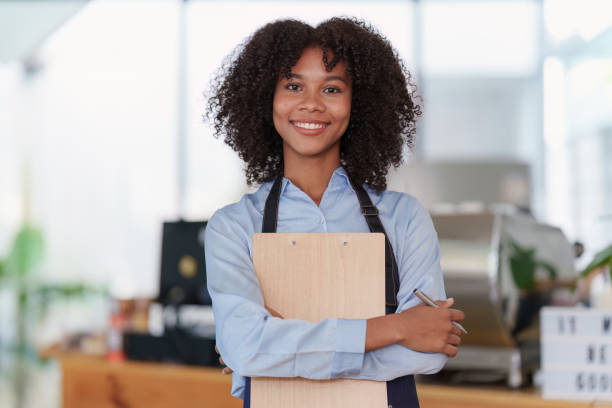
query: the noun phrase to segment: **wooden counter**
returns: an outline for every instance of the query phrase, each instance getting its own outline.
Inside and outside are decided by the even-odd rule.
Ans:
[[[62,355],[60,359],[62,367],[63,382],[62,386],[63,408],[110,408],[114,407],[127,408],[166,408],[170,407],[185,408],[242,408],[242,400],[230,396],[231,376],[222,374],[219,368],[206,368],[139,362],[110,363],[101,358],[78,355]],[[447,386],[427,384],[417,384],[421,408],[553,408],[612,407],[612,403],[596,403],[543,400],[537,391],[529,390],[512,391],[501,388],[490,388]]]
[[[591,407],[612,408],[612,403],[600,403],[573,401],[565,401],[542,399],[539,392],[533,389],[521,390],[509,390],[502,387],[451,386],[447,385],[417,384],[417,387],[421,408],[518,408],[584,408]]]
[[[140,362],[110,363],[99,357],[89,357],[81,355],[65,355],[60,357],[62,373],[62,407],[67,408],[134,408],[138,407],[149,408],[242,408],[242,400],[230,396],[231,384],[231,375],[222,375],[221,369]]]

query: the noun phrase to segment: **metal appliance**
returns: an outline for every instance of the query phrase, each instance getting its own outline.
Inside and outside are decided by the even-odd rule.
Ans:
[[[574,277],[573,248],[559,228],[540,223],[529,216],[498,209],[471,213],[438,214],[432,216],[439,238],[441,253],[441,264],[444,276],[447,295],[455,298],[457,307],[466,313],[465,327],[470,333],[464,336],[458,355],[448,361],[445,370],[458,370],[462,373],[496,373],[505,377],[509,387],[519,387],[539,365],[539,330],[538,313],[541,307],[550,303],[553,289],[568,285]]]

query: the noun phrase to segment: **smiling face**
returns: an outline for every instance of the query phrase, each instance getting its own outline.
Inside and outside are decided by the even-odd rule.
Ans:
[[[285,166],[290,161],[308,158],[314,158],[337,161],[339,166],[340,140],[347,128],[350,119],[352,86],[346,71],[346,66],[341,60],[330,73],[326,70],[322,60],[323,55],[321,47],[313,46],[304,50],[300,58],[292,69],[289,78],[281,77],[276,86],[273,104],[273,120],[275,128],[283,140],[283,151]]]

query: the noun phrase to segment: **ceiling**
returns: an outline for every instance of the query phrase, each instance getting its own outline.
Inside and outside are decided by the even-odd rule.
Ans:
[[[0,51],[0,63],[8,62],[16,60],[23,60],[32,55],[45,39],[79,11],[89,0],[50,0],[46,1],[40,0],[6,0],[0,2]]]

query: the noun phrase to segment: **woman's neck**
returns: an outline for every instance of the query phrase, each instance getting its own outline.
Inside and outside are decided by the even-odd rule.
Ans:
[[[308,195],[317,205],[319,205],[333,173],[340,165],[339,157],[334,160],[323,160],[317,159],[307,160],[300,160],[297,164],[295,161],[285,162],[284,167],[284,176],[290,180],[295,185]]]

